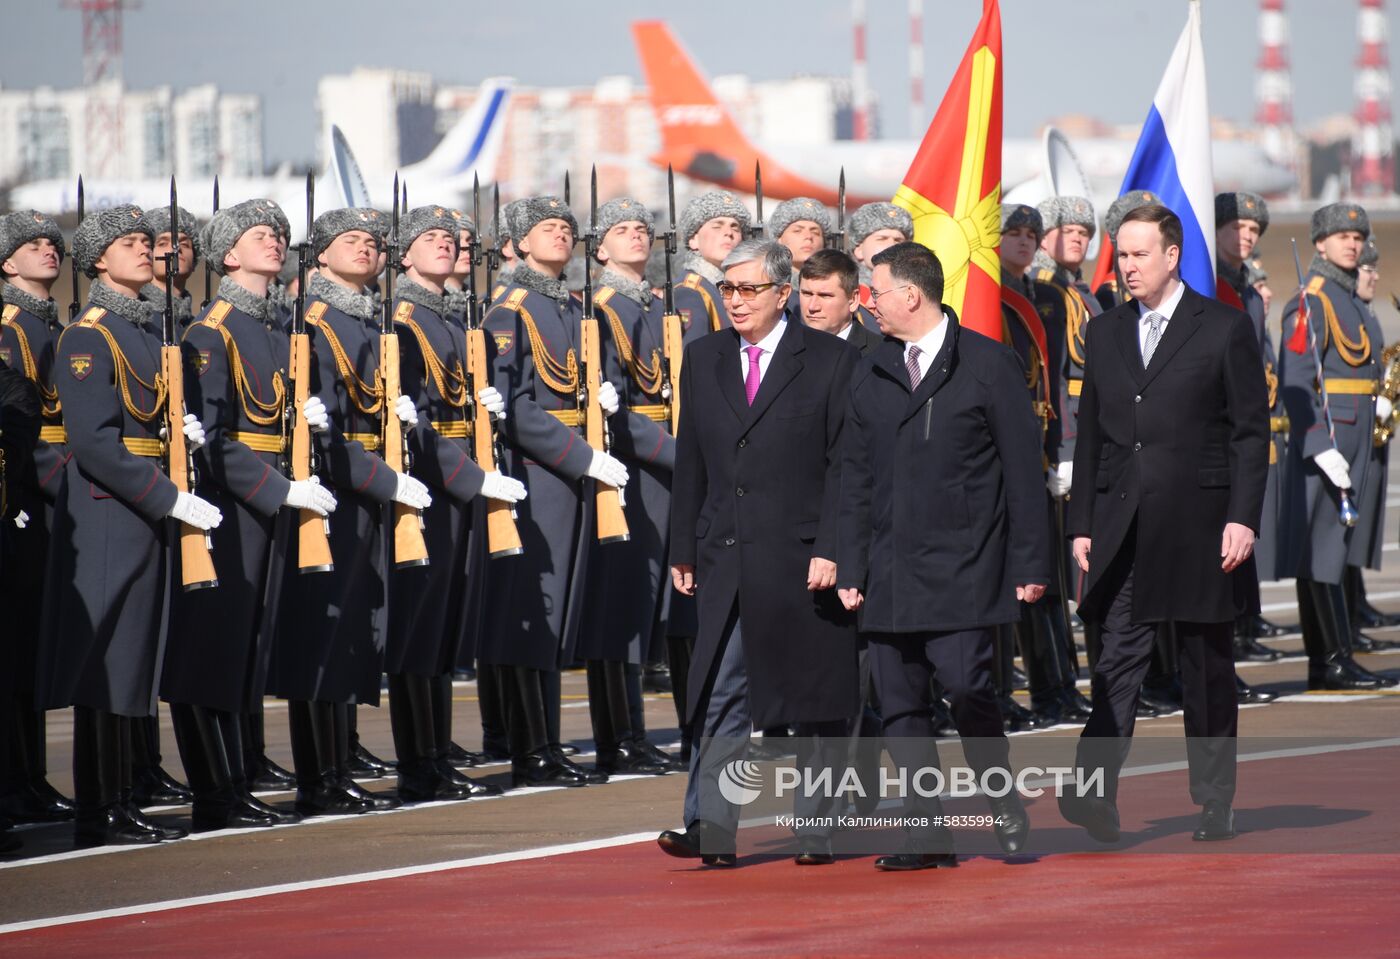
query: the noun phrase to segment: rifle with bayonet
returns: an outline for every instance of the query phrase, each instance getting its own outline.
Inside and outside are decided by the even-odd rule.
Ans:
[[[185,408],[183,382],[183,356],[175,331],[174,304],[174,278],[179,268],[179,219],[175,179],[172,175],[170,186],[170,216],[172,245],[169,252],[163,255],[166,270],[165,309],[162,322],[161,373],[166,390],[167,473],[179,492],[190,493],[197,479],[192,453],[187,444],[184,429]],[[212,546],[207,532],[182,522],[179,532],[182,586],[187,591],[216,586],[218,581],[211,553]]]
[[[407,473],[411,468],[411,454],[408,447],[408,436],[396,411],[397,402],[401,394],[399,341],[393,323],[393,278],[400,264],[402,253],[398,247],[400,204],[399,180],[397,174],[394,179],[391,230],[388,236],[379,357],[382,388],[381,420],[383,439],[382,448],[386,464],[396,472]],[[429,559],[423,532],[424,525],[421,510],[395,501],[393,509],[393,558],[396,569],[426,565]]]
[[[284,407],[285,435],[290,436],[290,454],[289,471],[293,480],[309,480],[319,471],[318,458],[303,411],[310,392],[311,345],[305,317],[306,288],[314,243],[313,234],[314,208],[314,173],[308,171],[306,181],[306,235],[298,253],[298,283],[291,328],[289,370],[293,381],[287,391],[292,400]],[[331,571],[334,567],[329,541],[329,519],[307,508],[298,512],[298,569],[302,573]]]
[[[580,343],[582,359],[577,396],[578,405],[584,424],[586,440],[592,449],[610,453],[612,444],[611,430],[598,398],[602,380],[602,347],[599,324],[595,312],[590,268],[596,252],[597,184],[595,166],[590,183],[590,210],[587,230],[585,234],[583,309]],[[597,538],[600,543],[623,542],[631,538],[618,488],[595,479],[595,490]]]
[[[761,161],[755,160],[755,185],[756,217],[750,229],[750,237],[755,238],[762,237],[765,230],[763,211],[763,194],[761,172]]]
[[[212,285],[211,264],[207,256],[204,263],[204,296],[201,306],[201,311],[206,310],[212,298]],[[216,174],[213,180],[212,199],[212,214],[217,214],[220,208],[220,194],[218,177]]]
[[[491,288],[497,253],[494,247],[483,251],[481,240],[479,182],[474,175],[472,216],[473,228],[467,286],[466,332],[468,416],[473,425],[473,451],[476,464],[486,473],[499,471],[503,457],[498,434],[498,421],[477,399],[478,391],[491,383],[487,359],[484,319],[491,302]],[[488,497],[485,506],[488,555],[493,558],[521,554],[523,546],[516,524],[515,505]],[[476,266],[484,261],[486,270],[486,294],[479,298],[476,282]],[[496,215],[499,221],[499,190],[497,186],[495,197]]]
[[[826,238],[826,246],[844,252],[845,244],[846,183],[844,165],[840,170],[838,185],[837,220],[836,229],[832,235]]]
[[[675,308],[672,258],[678,250],[678,238],[673,171],[668,163],[668,198],[669,228],[663,239],[665,277],[663,291],[663,372],[661,395],[672,434],[676,432],[680,415],[679,386],[684,344],[683,319]]]
[[[69,309],[69,326],[76,322],[81,308],[81,303],[79,283],[79,272],[76,256],[69,255],[72,287],[72,297]],[[78,221],[80,225],[85,215],[84,186],[83,178],[80,173],[77,182],[77,211]]]

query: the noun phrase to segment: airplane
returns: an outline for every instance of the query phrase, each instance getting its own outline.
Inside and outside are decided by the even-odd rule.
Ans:
[[[661,168],[671,165],[678,173],[742,193],[753,193],[755,164],[761,163],[764,196],[775,200],[807,195],[833,207],[837,202],[837,171],[845,169],[848,206],[892,198],[920,145],[920,140],[834,141],[823,145],[770,143],[748,137],[713,92],[707,79],[663,21],[636,21],[631,26],[663,145],[650,161]],[[1290,189],[1296,180],[1291,172],[1271,161],[1257,145],[1237,141],[1213,142],[1214,179],[1218,190],[1247,190],[1270,196]],[[1074,151],[1093,191],[1096,207],[1116,197],[1136,145],[1133,140],[1094,138],[1074,141]],[[1027,198],[1049,164],[1045,139],[1004,139],[1002,154],[1003,195],[1026,183],[1020,195]]]
[[[458,206],[469,201],[474,173],[485,184],[493,182],[504,134],[504,121],[511,90],[510,81],[486,80],[477,99],[425,159],[400,171],[401,181],[409,184],[411,202],[436,202]],[[317,176],[316,209],[322,211],[344,206],[376,205],[385,210],[392,204],[392,176],[365,178],[343,133],[334,123],[329,130],[326,168]],[[225,205],[254,197],[266,197],[280,204],[292,225],[292,243],[299,242],[305,231],[305,181],[285,165],[270,177],[219,177],[220,198]],[[149,209],[169,203],[169,178],[147,178],[132,180],[84,179],[84,209],[89,212],[128,203]],[[54,215],[77,212],[77,180],[53,179],[18,185],[9,191],[10,209],[33,209]],[[213,177],[181,178],[177,182],[181,204],[201,221],[212,213]]]

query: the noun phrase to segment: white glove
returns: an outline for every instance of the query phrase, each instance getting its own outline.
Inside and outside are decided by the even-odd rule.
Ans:
[[[479,403],[493,416],[502,420],[506,418],[504,397],[493,387],[485,387],[478,392],[477,397]]]
[[[586,471],[588,476],[609,485],[620,489],[626,485],[628,478],[628,471],[624,464],[613,456],[595,449],[589,466]]]
[[[19,510],[14,519],[15,526],[20,529],[26,529],[30,516],[23,510]]]
[[[1375,415],[1378,422],[1385,423],[1389,418],[1393,410],[1393,404],[1389,399],[1383,396],[1376,396],[1376,411]]]
[[[335,511],[338,504],[332,493],[320,485],[319,478],[313,477],[307,480],[291,482],[284,502],[286,506],[296,509],[307,509],[324,517]]]
[[[1329,448],[1313,456],[1313,461],[1335,487],[1345,490],[1352,486],[1347,459],[1338,450]]]
[[[303,403],[301,413],[310,431],[316,433],[325,432],[329,427],[329,417],[323,402],[318,396],[310,396]]]
[[[186,413],[183,418],[183,432],[190,450],[196,450],[204,445],[206,438],[204,429],[194,413]]]
[[[598,391],[598,398],[599,404],[607,416],[615,414],[619,408],[619,399],[615,388],[609,381],[602,382]]]
[[[395,405],[395,413],[406,428],[413,428],[419,420],[414,402],[410,397],[401,394],[398,398]]]
[[[431,503],[431,497],[426,486],[416,479],[406,473],[398,473],[397,488],[392,498],[395,501],[419,510],[426,509]]]
[[[1063,498],[1071,492],[1073,465],[1071,460],[1059,464],[1047,473],[1047,487],[1052,495],[1057,498]]]
[[[199,497],[187,492],[177,492],[177,498],[168,515],[180,522],[200,530],[208,531],[219,526],[222,520],[221,511],[214,505]]]
[[[485,474],[481,492],[482,497],[499,500],[514,504],[526,498],[528,494],[525,485],[517,480],[501,473],[492,471]]]

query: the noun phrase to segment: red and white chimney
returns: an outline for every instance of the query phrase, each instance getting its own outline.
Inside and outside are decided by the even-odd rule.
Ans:
[[[1256,66],[1255,96],[1256,102],[1255,122],[1260,130],[1264,150],[1272,161],[1291,169],[1296,167],[1296,141],[1293,124],[1291,75],[1288,57],[1288,23],[1283,0],[1261,0],[1259,19],[1260,56]]]
[[[1355,71],[1356,129],[1353,137],[1351,182],[1352,192],[1358,196],[1390,195],[1394,189],[1394,152],[1390,102],[1391,94],[1388,60],[1388,26],[1383,0],[1360,0],[1357,27],[1360,50]]]
[[[909,135],[915,139],[922,139],[929,121],[925,113],[924,100],[923,0],[909,0],[908,6],[909,18],[909,70],[910,76]]]
[[[852,139],[859,141],[870,140],[872,135],[867,58],[867,31],[866,0],[852,0],[852,16],[854,51],[852,70],[852,102],[853,120]]]

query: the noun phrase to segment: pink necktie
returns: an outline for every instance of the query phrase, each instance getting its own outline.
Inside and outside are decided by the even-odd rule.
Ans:
[[[745,393],[747,402],[751,407],[759,389],[761,377],[759,361],[763,351],[760,346],[747,346],[744,351],[748,354],[749,363],[745,381]]]

